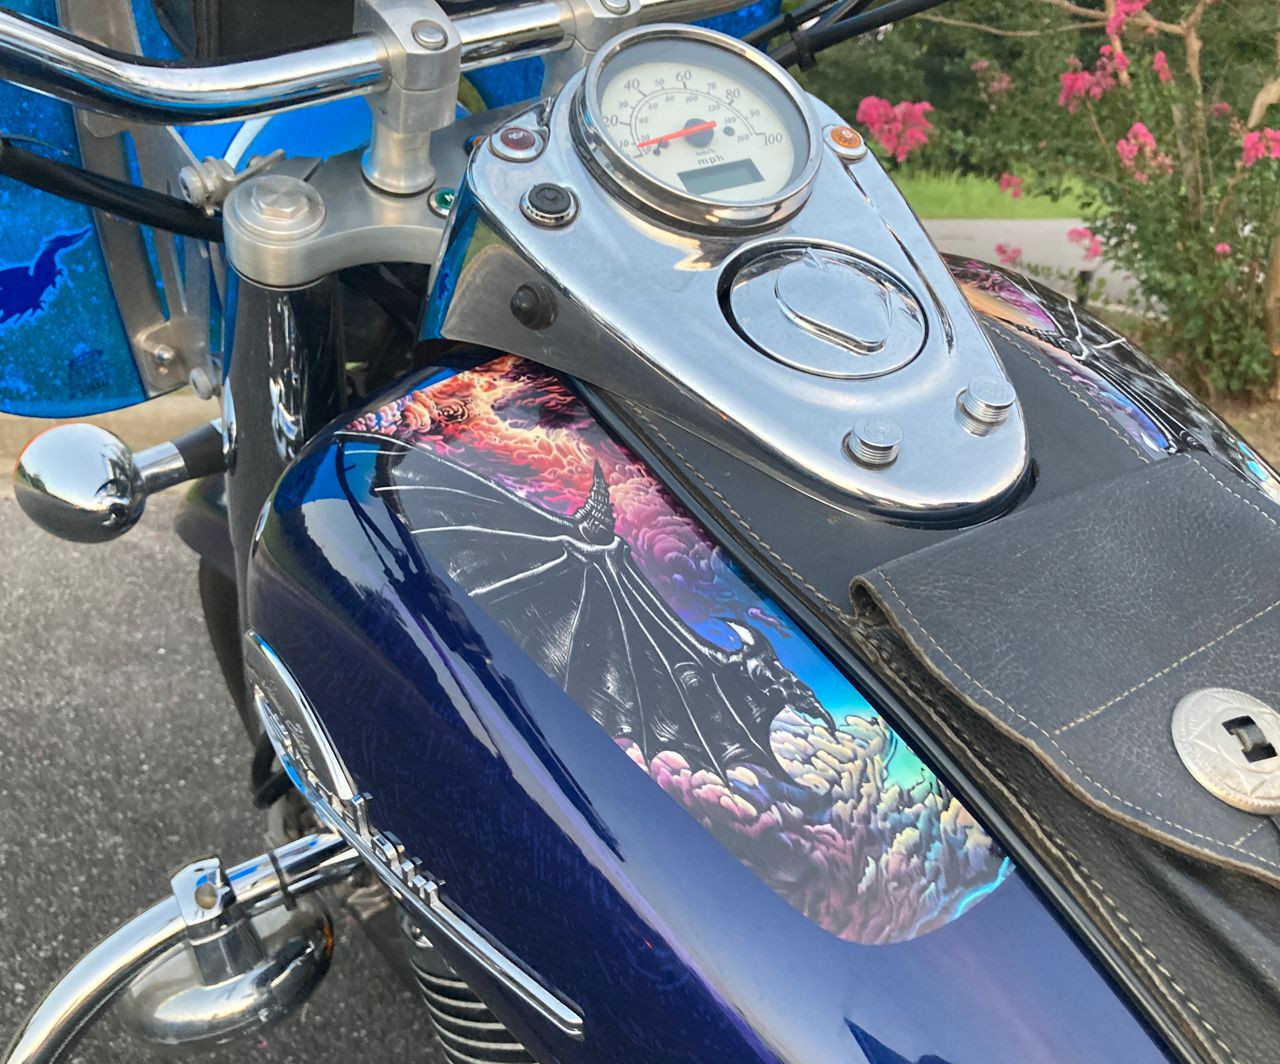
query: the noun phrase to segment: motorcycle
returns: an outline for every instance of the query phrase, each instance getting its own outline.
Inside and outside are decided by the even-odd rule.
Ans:
[[[1236,433],[1096,317],[1016,272],[940,255],[860,133],[785,69],[938,2],[815,0],[790,12],[728,0],[516,0],[491,7],[432,0],[296,0],[268,21],[254,4],[59,2],[60,29],[17,12],[0,12],[0,75],[74,107],[80,166],[5,135],[0,174],[93,213],[44,237],[29,261],[0,274],[0,405],[10,412],[83,415],[189,386],[222,402],[220,419],[138,454],[102,428],[63,424],[33,439],[14,472],[18,502],[47,531],[86,544],[127,533],[154,491],[188,485],[175,531],[196,552],[208,631],[253,751],[250,777],[275,846],[236,865],[201,858],[176,872],[164,897],[73,964],[15,1034],[7,1064],[52,1064],[108,1006],[144,1041],[189,1051],[295,1015],[330,967],[336,913],[347,913],[418,992],[450,1062],[784,1062],[1273,1061],[1280,1029],[1280,941],[1273,902],[1280,860],[1277,474]],[[44,328],[69,330],[76,344],[34,342]],[[458,104],[464,73],[487,106]],[[66,263],[83,254],[103,267],[69,276]]]

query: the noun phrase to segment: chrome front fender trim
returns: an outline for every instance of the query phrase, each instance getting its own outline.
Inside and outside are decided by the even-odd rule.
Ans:
[[[378,830],[370,820],[371,795],[358,790],[322,723],[291,671],[263,638],[251,629],[244,638],[246,669],[255,708],[287,774],[324,822],[343,837],[434,940],[450,943],[506,991],[564,1033],[575,1038],[583,1037],[583,1016],[452,908],[440,894],[439,885],[421,871],[419,858],[408,855],[396,836]]]
[[[102,1009],[153,960],[186,938],[188,927],[179,898],[172,894],[118,929],[78,961],[49,992],[28,1017],[0,1064],[55,1064],[69,1051]],[[310,835],[233,867],[228,876],[238,902],[247,911],[266,909],[291,897],[346,879],[360,866],[359,858],[340,836],[331,832]]]

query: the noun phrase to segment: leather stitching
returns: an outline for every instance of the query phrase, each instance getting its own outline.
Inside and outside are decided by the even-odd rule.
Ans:
[[[1054,731],[1053,735],[1060,735],[1083,723],[1093,720],[1107,710],[1148,685],[1175,670],[1197,655],[1223,641],[1280,606],[1280,599],[1199,647],[1184,654],[1181,658],[1150,676],[1107,702],[1063,725]]]
[[[1268,823],[1268,819],[1262,819],[1248,831],[1239,837],[1233,845],[1240,846],[1253,835]]]
[[[1280,864],[1233,844],[1226,844],[1153,812],[1122,797],[1092,778],[1070,755],[1054,736],[1014,707],[971,675],[927,631],[883,571],[879,569],[875,571],[906,612],[917,630],[951,665],[973,685],[1000,704],[1021,721],[1041,734],[1051,744],[1078,775],[1096,789],[1127,808],[1140,813],[1185,835],[1196,838],[1217,848],[1225,845],[1280,872]]]
[[[1266,520],[1274,526],[1278,524],[1277,519],[1252,501],[1239,494],[1224,482],[1204,464],[1196,458],[1191,458],[1195,465],[1205,473],[1223,489],[1238,500],[1256,511]]]
[[[1235,634],[1243,628],[1280,606],[1280,599],[1215,638],[1189,652],[1179,659],[1121,694],[1056,729],[1054,734],[1058,735],[1095,718],[1130,695],[1169,673],[1200,653]],[[1238,500],[1256,511],[1266,520],[1275,525],[1275,519],[1251,501],[1240,495],[1220,479],[1208,468],[1193,457],[1192,464],[1211,478],[1218,486]]]
[[[1001,335],[1068,392],[1096,418],[1134,454],[1146,465],[1153,461],[1151,456],[1140,450],[1128,436],[1124,433],[1079,390],[1058,371],[1044,362],[1031,346],[1009,331],[1001,329]]]
[[[661,439],[691,475],[718,499],[740,524],[758,546],[763,550],[785,571],[836,615],[846,621],[852,621],[852,616],[841,608],[807,580],[793,567],[784,560],[752,527],[723,494],[707,481],[685,457],[675,444],[633,403],[626,401],[633,414],[646,424],[651,431]]]

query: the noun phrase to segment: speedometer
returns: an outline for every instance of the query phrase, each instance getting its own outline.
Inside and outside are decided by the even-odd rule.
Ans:
[[[588,158],[623,195],[679,220],[713,225],[760,224],[788,214],[803,202],[819,160],[815,121],[804,93],[789,75],[756,49],[714,31],[674,25],[642,28],[619,35],[597,55],[588,68],[576,101],[576,133]]]

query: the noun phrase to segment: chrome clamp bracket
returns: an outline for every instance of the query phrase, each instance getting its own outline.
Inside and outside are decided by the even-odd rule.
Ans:
[[[146,1034],[155,1039],[162,1020],[164,1040],[171,1044],[224,1035],[230,1027],[277,1019],[304,999],[327,968],[326,943],[331,945],[331,927],[326,918],[300,916],[281,902],[350,879],[362,866],[361,858],[336,833],[311,834],[224,871],[216,858],[193,863],[173,877],[175,892],[122,926],[79,960],[36,1006],[1,1059],[0,1064],[54,1064],[65,1057],[101,1010],[120,996],[134,999],[127,1010],[135,1021],[145,1012],[151,1026]],[[242,971],[249,973],[200,986],[184,967],[186,942],[236,913],[244,920],[266,918],[268,957]],[[181,976],[179,988],[191,988],[184,996],[174,995],[174,974]],[[197,1021],[185,1027],[172,1024],[176,1015]],[[156,975],[151,987],[164,995],[147,994],[149,973]],[[314,961],[298,963],[305,947]],[[183,1008],[156,1009],[161,1002]]]
[[[258,284],[275,288],[299,287],[350,266],[381,262],[411,262],[430,265],[435,263],[449,214],[439,214],[439,202],[450,200],[462,182],[467,159],[466,143],[474,136],[484,134],[512,112],[509,107],[456,121],[432,135],[428,148],[433,182],[429,193],[411,196],[388,193],[366,181],[367,153],[351,152],[303,169],[294,160],[236,184],[225,199],[223,218],[227,260],[236,272]]]
[[[461,68],[461,37],[436,0],[359,0],[356,7],[355,31],[375,36],[386,52],[391,84],[367,98],[375,116],[371,144],[363,159],[363,175],[377,188],[396,195],[412,195],[430,189],[437,175],[431,159],[431,134],[453,123]]]

